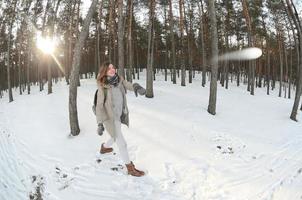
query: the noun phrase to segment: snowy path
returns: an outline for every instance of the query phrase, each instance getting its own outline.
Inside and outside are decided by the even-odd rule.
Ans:
[[[139,178],[128,176],[115,145],[113,153],[101,156],[98,152],[101,143],[108,139],[108,133],[101,137],[96,134],[95,118],[91,110],[91,106],[95,88],[95,80],[83,80],[78,91],[78,108],[81,133],[78,137],[69,137],[68,106],[68,87],[62,82],[54,85],[54,94],[48,95],[44,92],[40,93],[37,88],[32,88],[32,94],[19,96],[15,90],[15,101],[8,104],[6,98],[0,99],[0,192],[0,200],[23,199],[33,193],[40,187],[44,200],[79,199],[127,199],[202,200],[220,200],[231,199],[267,200],[302,199],[302,124],[288,120],[288,116],[293,100],[275,97],[278,95],[265,96],[265,90],[257,89],[255,96],[251,96],[245,92],[244,86],[238,88],[231,85],[230,92],[220,87],[218,93],[218,111],[216,116],[211,116],[206,111],[208,98],[208,88],[201,88],[198,81],[188,85],[186,88],[162,81],[164,77],[158,77],[154,84],[156,98],[150,99],[141,97],[137,98],[131,93],[127,95],[130,112],[130,127],[122,127],[128,146],[130,157],[139,168],[148,172],[145,177]],[[145,78],[138,81],[144,86]],[[301,114],[297,117],[302,121]]]

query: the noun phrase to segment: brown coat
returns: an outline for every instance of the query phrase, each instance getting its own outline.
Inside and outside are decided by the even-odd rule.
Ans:
[[[97,104],[96,109],[96,113],[97,123],[103,123],[105,126],[105,128],[112,137],[115,138],[114,132],[115,134],[115,130],[113,119],[114,121],[114,116],[112,102],[112,94],[111,87],[113,86],[107,85],[102,86],[98,83]],[[134,89],[132,83],[128,82],[122,78],[120,76],[120,81],[118,85],[118,86],[122,93],[123,99],[123,109],[121,119],[121,123],[125,124],[125,125],[129,126],[129,113],[127,105],[126,94],[127,90],[134,91]],[[108,89],[107,90],[106,101],[104,102],[105,95],[104,92],[104,88]]]

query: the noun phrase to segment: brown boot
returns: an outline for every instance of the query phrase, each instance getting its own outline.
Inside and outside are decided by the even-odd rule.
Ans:
[[[102,154],[109,153],[113,151],[113,148],[108,148],[104,147],[104,142],[101,146],[100,153]]]
[[[136,169],[135,166],[132,161],[128,164],[126,164],[127,170],[128,170],[128,174],[132,175],[133,176],[141,177],[141,176],[145,175],[145,172],[141,171]]]

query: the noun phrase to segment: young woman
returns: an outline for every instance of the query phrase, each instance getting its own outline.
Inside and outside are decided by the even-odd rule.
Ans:
[[[144,96],[146,90],[137,83],[132,84],[123,79],[123,77],[119,76],[115,67],[109,62],[105,62],[100,68],[97,78],[98,91],[97,93],[96,116],[98,124],[98,133],[101,134],[104,130],[103,124],[111,137],[106,143],[102,143],[100,151],[101,154],[112,152],[114,150],[111,147],[114,142],[116,143],[119,149],[120,154],[127,168],[129,174],[133,176],[142,176],[146,173],[135,168],[135,167],[132,161],[130,161],[127,148],[127,144],[125,140],[121,131],[121,123],[125,124],[129,127],[129,114],[127,105],[126,94],[127,90],[134,91],[137,97],[137,93]]]

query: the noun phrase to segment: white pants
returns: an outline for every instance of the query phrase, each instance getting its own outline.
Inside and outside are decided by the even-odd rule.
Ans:
[[[122,159],[125,164],[129,164],[130,162],[129,156],[127,148],[127,144],[122,134],[121,129],[121,122],[117,120],[114,120],[115,129],[116,143],[119,149],[120,154]],[[114,138],[111,137],[104,145],[104,146],[108,148],[111,147],[114,142]]]

